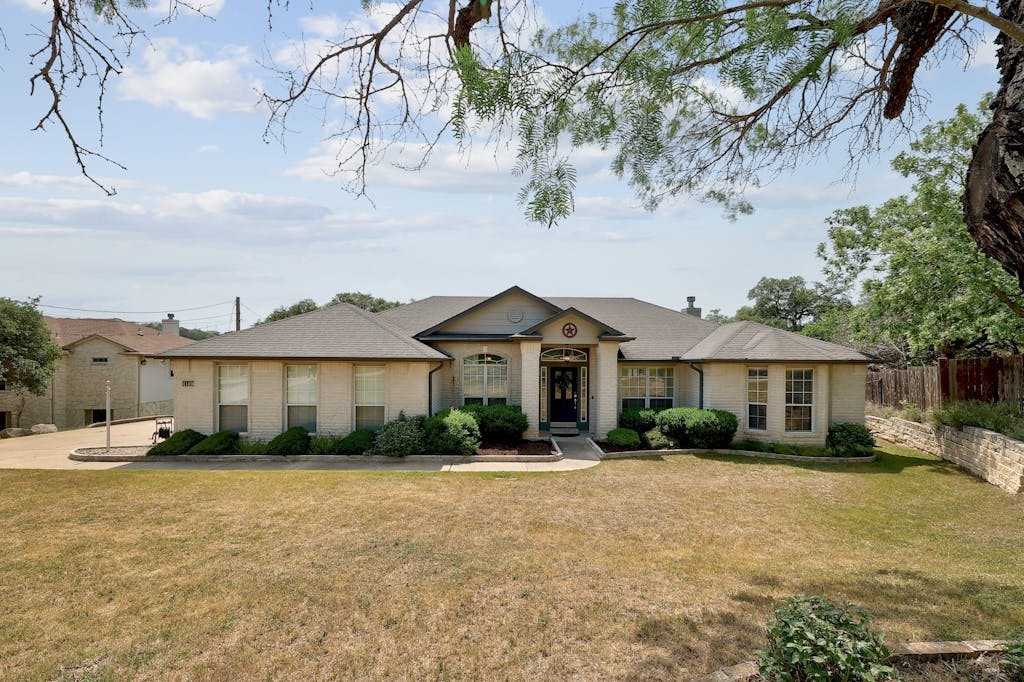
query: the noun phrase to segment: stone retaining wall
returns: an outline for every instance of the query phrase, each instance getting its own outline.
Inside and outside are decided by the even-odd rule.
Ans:
[[[961,430],[942,425],[936,429],[929,425],[896,418],[885,419],[873,416],[866,416],[866,424],[873,434],[885,440],[936,455],[959,466],[1010,493],[1019,493],[1024,487],[1024,444],[998,433],[974,427],[965,427]]]

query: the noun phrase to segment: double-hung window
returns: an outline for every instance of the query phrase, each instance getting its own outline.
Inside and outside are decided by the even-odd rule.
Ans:
[[[362,428],[376,429],[384,424],[386,416],[386,370],[384,366],[367,366],[357,365],[354,369],[354,387],[355,425],[357,429]]]
[[[318,377],[316,365],[286,365],[286,374],[287,429],[300,426],[312,433],[317,431],[317,381]]]
[[[747,430],[767,431],[768,374],[768,368],[748,368],[747,384],[748,404],[748,415]]]
[[[671,408],[674,403],[674,367],[645,367],[623,366],[620,369],[620,397],[622,409],[635,408]]]
[[[508,360],[503,357],[491,354],[480,354],[464,358],[462,376],[463,404],[506,404],[508,400]]]
[[[813,369],[792,369],[786,371],[786,389],[785,428],[786,432],[809,432],[813,430]]]
[[[248,431],[248,412],[249,392],[248,365],[218,365],[218,430],[244,433]]]

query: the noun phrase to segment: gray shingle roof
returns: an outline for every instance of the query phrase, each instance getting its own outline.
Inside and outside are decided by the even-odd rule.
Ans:
[[[323,309],[200,341],[187,346],[160,354],[161,357],[190,358],[268,358],[442,360],[448,356],[412,338],[410,334],[382,317],[345,303],[340,303]]]
[[[847,347],[811,338],[754,322],[744,321],[725,324],[719,327],[683,355],[683,360],[760,361],[841,362],[868,362],[868,356]]]

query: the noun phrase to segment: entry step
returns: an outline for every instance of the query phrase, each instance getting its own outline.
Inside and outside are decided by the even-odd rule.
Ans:
[[[551,436],[558,436],[569,437],[578,436],[580,432],[579,432],[578,428],[572,427],[559,427],[552,426],[550,430]]]

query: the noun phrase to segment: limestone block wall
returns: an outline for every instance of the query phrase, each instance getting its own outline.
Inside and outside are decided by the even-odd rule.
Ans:
[[[1014,494],[1019,493],[1024,487],[1024,444],[998,433],[974,427],[965,427],[961,430],[946,426],[935,427],[896,418],[885,419],[873,416],[866,416],[866,424],[875,435],[888,441],[939,456],[982,478],[988,482]]]

